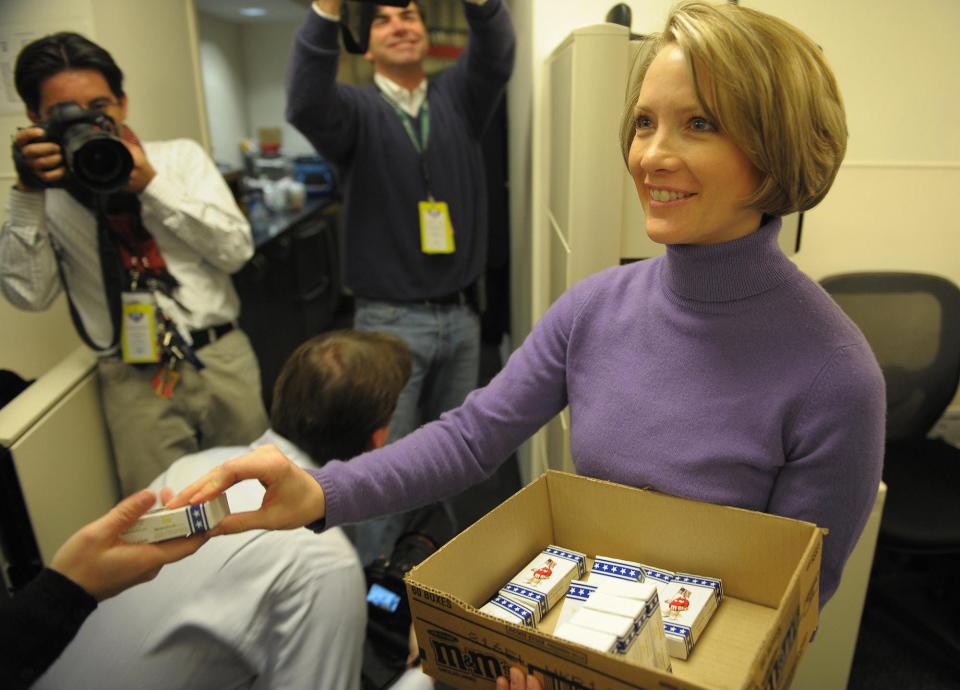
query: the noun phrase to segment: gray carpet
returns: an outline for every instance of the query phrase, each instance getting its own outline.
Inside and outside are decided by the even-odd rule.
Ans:
[[[861,625],[848,688],[852,690],[960,690],[960,590],[956,587],[960,581],[960,558],[947,556],[907,559],[898,559],[880,550],[877,555]]]

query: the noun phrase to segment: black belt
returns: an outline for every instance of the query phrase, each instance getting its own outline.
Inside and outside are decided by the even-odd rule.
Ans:
[[[414,303],[422,303],[438,305],[454,305],[465,306],[470,304],[470,297],[466,291],[462,290],[440,296],[421,300],[415,300]]]
[[[378,298],[357,296],[358,299],[366,300],[372,302],[378,302],[399,305],[429,305],[452,306],[468,306],[475,307],[474,294],[474,286],[472,285],[462,290],[435,297],[403,300]]]
[[[235,329],[239,325],[235,322],[230,322],[214,326],[199,330],[191,331],[192,344],[193,350],[198,350],[216,341]]]

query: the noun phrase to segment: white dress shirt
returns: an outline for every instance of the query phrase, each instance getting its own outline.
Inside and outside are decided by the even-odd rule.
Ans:
[[[365,580],[353,548],[338,527],[317,535],[309,530],[255,531],[213,538],[191,557],[165,567],[155,579],[101,603],[60,658],[34,686],[38,689],[148,690],[258,688],[269,689],[354,690],[359,687],[366,619]],[[155,491],[166,485],[177,491],[227,459],[250,451],[249,447],[216,448],[180,459],[150,485]],[[265,491],[257,481],[247,480],[226,491],[232,513],[258,509]],[[314,467],[306,455],[270,430],[250,447],[272,443],[301,466]]]
[[[375,71],[373,78],[376,85],[385,96],[398,107],[412,117],[416,118],[427,96],[427,80],[423,79],[415,89],[409,90],[380,73]]]
[[[143,143],[144,152],[157,173],[140,195],[142,223],[155,239],[170,273],[180,284],[173,294],[183,308],[168,299],[160,301],[165,312],[185,331],[211,327],[237,319],[240,304],[230,278],[254,254],[249,226],[218,169],[200,145],[189,139]],[[58,248],[70,294],[94,343],[107,345],[113,328],[108,312],[97,245],[96,216],[62,189],[24,192],[15,189],[10,192],[9,204],[0,240],[0,287],[13,306],[30,310],[45,310],[62,290],[52,246]]]

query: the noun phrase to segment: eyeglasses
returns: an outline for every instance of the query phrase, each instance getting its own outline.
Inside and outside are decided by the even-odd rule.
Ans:
[[[87,103],[85,107],[89,110],[103,111],[112,106],[119,105],[119,101],[104,97],[95,99]]]

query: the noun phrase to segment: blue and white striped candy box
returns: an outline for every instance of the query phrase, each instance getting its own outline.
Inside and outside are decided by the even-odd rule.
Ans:
[[[617,652],[618,639],[616,635],[577,626],[569,622],[558,624],[553,634],[557,638],[575,643],[600,652],[613,654]]]
[[[499,596],[515,601],[529,607],[533,610],[536,624],[538,624],[547,614],[549,607],[546,594],[539,590],[527,587],[519,583],[511,581],[499,591]]]
[[[130,543],[153,543],[200,533],[213,529],[231,512],[225,493],[209,501],[195,505],[190,505],[179,508],[155,510],[142,516],[129,528],[121,534],[121,538]]]
[[[671,663],[666,647],[656,587],[652,584],[621,580],[614,578],[591,578],[590,582],[574,581],[570,584],[560,612],[558,626],[568,622],[583,608],[630,617],[633,622],[633,630],[636,637],[638,663],[671,672]]]
[[[560,611],[557,625],[559,626],[568,621],[597,590],[598,586],[588,582],[580,580],[572,580],[569,584]]]
[[[723,597],[722,583],[720,579],[685,573],[675,573],[646,566],[642,566],[648,582],[654,582],[657,586],[668,652],[674,658],[687,659],[704,630]]]
[[[591,577],[590,581],[572,580],[567,590],[557,624],[567,621],[598,589],[608,595],[632,599],[641,600],[645,605],[652,596],[656,594],[655,588],[636,581],[602,577]]]
[[[600,578],[624,582],[643,582],[645,578],[642,564],[630,561],[605,556],[597,555],[594,559],[589,578],[590,583],[598,584]]]
[[[582,577],[586,571],[586,556],[581,553],[553,545],[549,545],[514,577],[510,581],[504,589],[512,588],[508,596],[517,600],[516,592],[524,590],[526,599],[518,599],[528,604],[539,594],[544,596],[546,601],[538,600],[537,605],[542,611],[541,617],[563,598],[569,584],[573,579]]]
[[[536,621],[534,615],[534,609],[523,604],[498,595],[492,599],[481,607],[479,611],[508,622],[517,624],[532,628],[536,628]]]
[[[722,580],[715,578],[679,572],[674,575],[674,582],[692,585],[699,587],[707,587],[713,590],[713,594],[717,604],[721,602],[723,598],[723,593]]]
[[[639,663],[670,672],[672,667],[666,641],[659,604],[658,593],[654,585],[647,583],[624,583],[612,581],[600,583],[598,590],[582,605],[586,608],[629,616],[633,619]]]
[[[565,624],[568,625],[616,636],[615,653],[622,655],[633,663],[641,664],[645,661],[640,657],[637,641],[637,632],[635,631],[632,618],[614,613],[592,609],[585,606],[576,612]]]

